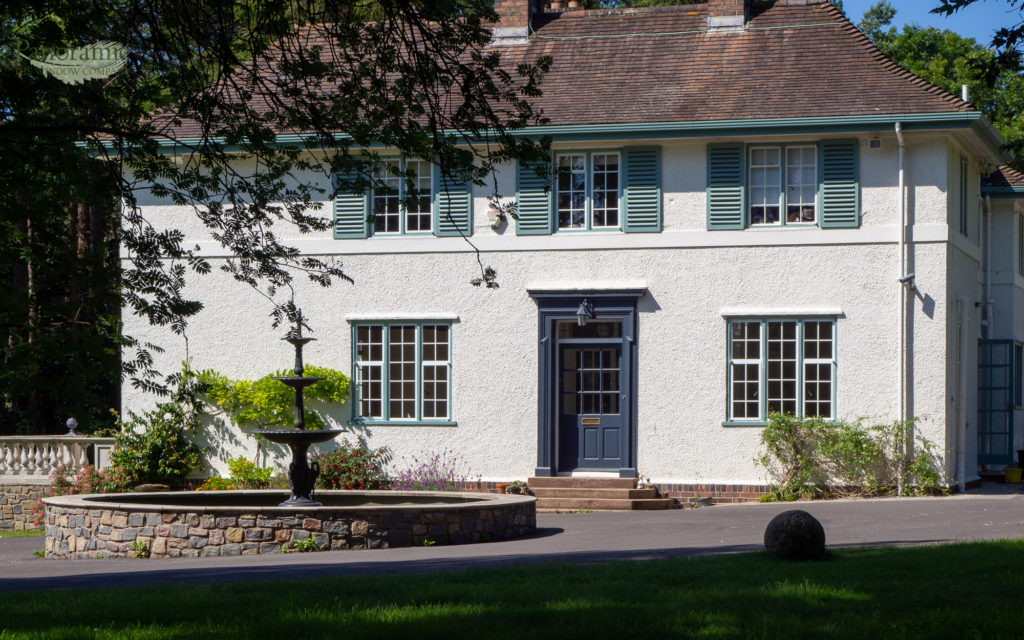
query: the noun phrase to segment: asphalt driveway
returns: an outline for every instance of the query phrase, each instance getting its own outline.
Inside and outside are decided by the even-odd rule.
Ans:
[[[744,504],[655,512],[600,512],[569,514],[539,514],[537,534],[522,540],[458,546],[210,558],[62,560],[42,559],[31,554],[43,546],[43,538],[0,538],[0,591],[61,588],[130,586],[178,582],[196,583],[259,580],[308,576],[385,574],[457,570],[462,568],[518,565],[541,562],[584,563],[623,559],[651,559],[761,550],[765,526],[776,513],[795,508],[807,510],[824,524],[829,547],[913,545],[1024,537],[1024,494],[986,495],[969,494],[949,497],[827,501],[789,504]]]

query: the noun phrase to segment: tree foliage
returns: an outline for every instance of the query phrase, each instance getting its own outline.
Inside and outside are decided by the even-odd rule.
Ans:
[[[303,276],[323,286],[349,279],[339,263],[303,255],[280,239],[292,232],[317,233],[330,228],[329,214],[320,207],[334,188],[359,189],[372,185],[377,149],[435,160],[443,171],[484,183],[496,163],[540,153],[543,145],[514,133],[526,125],[544,122],[531,105],[550,60],[505,60],[497,49],[489,49],[492,0],[438,0],[424,4],[398,0],[271,0],[263,3],[244,0],[97,0],[86,4],[64,0],[6,2],[0,27],[0,177],[5,185],[0,216],[4,278],[0,288],[0,320],[4,331],[2,428],[9,430],[54,430],[54,413],[43,416],[42,405],[98,415],[116,399],[118,349],[123,373],[141,388],[165,393],[152,355],[156,347],[121,334],[120,311],[182,334],[202,303],[186,292],[186,280],[214,268],[178,228],[155,225],[140,204],[150,197],[191,210],[230,257],[218,267],[265,296],[273,324],[295,316],[294,279]],[[42,73],[29,60],[102,41],[111,41],[127,47],[125,68],[109,79],[68,84]],[[80,388],[92,385],[102,387],[92,399]],[[489,285],[494,272],[480,264]],[[335,174],[348,177],[333,185]]]
[[[1024,47],[1024,0],[995,0],[996,3],[1005,3],[1008,7],[1006,14],[1009,24],[1005,26],[994,25],[995,29],[991,43],[992,47],[998,52],[997,62],[1002,68],[1019,69],[1021,54]],[[975,4],[978,0],[939,0],[939,5],[930,12],[950,16],[971,5]]]
[[[897,11],[889,2],[881,1],[869,8],[858,26],[876,45],[883,53],[908,70],[951,93],[960,94],[962,85],[968,85],[971,102],[991,121],[1007,143],[1007,148],[1015,154],[1013,165],[1019,169],[1024,166],[1024,69],[1018,64],[1007,64],[997,51],[978,44],[974,39],[961,36],[952,31],[911,24],[905,25],[901,32],[890,25]]]

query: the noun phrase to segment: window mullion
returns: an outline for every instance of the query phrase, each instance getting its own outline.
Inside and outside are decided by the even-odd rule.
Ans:
[[[762,320],[760,323],[760,342],[759,346],[760,352],[759,373],[759,388],[758,392],[760,405],[759,412],[761,420],[767,421],[768,417],[767,406],[767,359],[768,355],[767,346],[767,321]]]
[[[381,375],[382,385],[381,394],[382,402],[382,408],[381,413],[384,420],[390,420],[390,324],[384,324],[381,331],[382,341]]]
[[[838,384],[837,383],[838,361],[838,328],[837,323],[832,321],[831,368],[830,375],[831,391],[830,398],[831,402],[830,407],[830,417],[833,421],[837,419],[837,406],[836,401]]]
[[[399,163],[399,172],[401,176],[399,183],[399,233],[404,236],[407,231],[406,221],[408,213],[408,208],[406,200],[407,190],[407,184],[408,176],[406,175],[407,169],[406,159],[402,157]]]
[[[780,178],[779,191],[779,221],[781,226],[786,226],[788,214],[786,193],[788,184],[788,164],[789,162],[787,145],[780,145],[779,150],[779,163],[780,169],[779,174]]]
[[[415,327],[415,349],[416,353],[415,357],[416,363],[414,370],[415,379],[414,384],[414,404],[415,420],[421,421],[423,417],[422,406],[422,391],[421,387],[424,379],[422,372],[424,366],[422,344],[423,325],[418,323]]]
[[[585,202],[585,229],[589,231],[593,230],[593,222],[592,218],[593,212],[592,200],[593,196],[593,171],[594,167],[592,159],[592,153],[588,152],[584,154],[585,172],[586,177],[584,186]]]
[[[797,415],[800,417],[805,417],[806,413],[804,402],[805,393],[804,384],[804,321],[796,321],[796,373],[795,377],[796,381],[796,403]]]

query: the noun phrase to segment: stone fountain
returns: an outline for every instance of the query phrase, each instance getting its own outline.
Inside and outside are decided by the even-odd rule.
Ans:
[[[302,336],[303,324],[300,312],[294,327],[284,339],[296,348],[294,375],[275,378],[295,390],[294,429],[255,431],[273,442],[289,445],[293,456],[288,472],[292,485],[290,498],[282,503],[283,491],[269,490],[166,492],[51,496],[44,498],[46,523],[45,556],[53,558],[138,557],[136,545],[142,544],[152,558],[280,553],[285,543],[312,538],[321,549],[361,549],[473,543],[522,537],[536,531],[536,498],[529,496],[453,492],[336,490],[319,492],[315,502],[311,496],[320,468],[307,462],[308,446],[331,440],[342,430],[305,430],[303,390],[321,378],[303,376],[302,347],[313,339]]]
[[[319,464],[309,465],[307,455],[310,445],[329,441],[344,431],[340,430],[306,430],[304,411],[304,388],[314,384],[324,378],[303,376],[303,346],[316,339],[302,335],[303,324],[301,310],[297,313],[295,326],[283,339],[294,346],[295,352],[294,376],[276,377],[275,379],[295,390],[295,409],[294,428],[282,430],[258,430],[254,432],[272,442],[288,445],[293,456],[289,467],[289,478],[291,482],[291,497],[278,506],[321,506],[320,502],[313,500],[311,496],[319,471]]]

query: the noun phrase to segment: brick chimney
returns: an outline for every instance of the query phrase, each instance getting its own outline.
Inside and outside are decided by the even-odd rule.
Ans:
[[[707,10],[707,22],[709,32],[722,31],[734,31],[743,29],[747,18],[748,0],[708,0],[706,4]]]
[[[531,17],[537,13],[543,12],[544,0],[494,0],[494,8],[501,20],[493,29],[493,44],[516,44],[525,43],[528,36]]]

